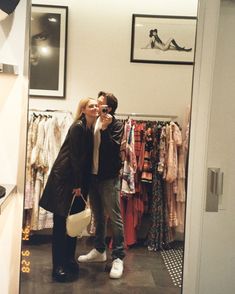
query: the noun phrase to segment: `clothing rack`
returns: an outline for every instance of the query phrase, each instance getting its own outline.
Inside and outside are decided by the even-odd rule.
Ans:
[[[165,115],[155,114],[151,114],[135,113],[117,113],[114,115],[118,116],[139,117],[157,118],[168,118],[172,119],[172,120],[177,118],[179,116],[173,115]]]
[[[72,115],[72,112],[71,111],[61,110],[48,109],[44,110],[36,109],[29,109],[30,112],[48,112],[46,113],[50,112],[55,113],[55,112],[60,113],[68,113]]]

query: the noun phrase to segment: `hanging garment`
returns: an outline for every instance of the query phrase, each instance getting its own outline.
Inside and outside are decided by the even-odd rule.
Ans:
[[[135,144],[134,149],[135,147],[135,152],[137,163],[140,156],[142,144],[144,140],[145,124],[146,123],[135,121],[133,121],[132,124],[135,124],[134,135],[135,140]]]
[[[184,231],[185,210],[186,192],[186,168],[188,156],[189,133],[190,125],[190,106],[188,106],[186,110],[185,117],[183,121],[182,128],[182,144],[179,148],[179,155],[178,176],[178,191],[176,199],[177,203],[177,209],[178,221],[179,223],[177,229],[178,232],[183,233]]]
[[[178,176],[178,186],[177,201],[181,202],[185,202],[186,198],[185,183],[186,185],[186,168],[188,152],[189,133],[190,115],[190,107],[187,107],[187,108],[184,120],[182,126],[182,143],[180,147],[179,148],[179,157]]]
[[[33,199],[35,182],[36,178],[36,174],[35,170],[31,164],[31,160],[32,152],[33,149],[36,144],[37,138],[38,125],[41,119],[41,116],[35,116],[35,114],[33,114],[30,119],[29,121],[28,128],[27,147],[26,166],[26,172],[25,189],[25,193],[24,208],[27,209],[31,209],[33,206]]]
[[[152,131],[151,127],[148,127],[145,133],[145,145],[144,156],[144,160],[143,164],[142,169],[141,181],[144,182],[151,183],[152,181],[152,164],[151,159],[152,155],[153,145]]]
[[[182,144],[182,137],[181,132],[178,126],[174,122],[170,122],[170,123],[167,127],[167,136],[168,148],[167,161],[167,165],[166,184],[165,184],[167,199],[168,206],[169,226],[171,228],[175,228],[179,225],[177,210],[176,196],[178,192],[177,180],[178,172],[178,149]],[[173,240],[174,237],[173,230],[171,235]]]
[[[167,133],[168,149],[167,168],[166,181],[170,183],[171,183],[177,179],[178,167],[178,155],[177,150],[178,146],[182,145],[182,136],[179,127],[173,122],[171,122],[167,127]]]
[[[176,195],[174,192],[173,187],[173,183],[170,183],[166,182],[165,185],[165,189],[167,198],[168,214],[169,227],[171,228],[179,226],[178,225],[177,206],[176,203]]]
[[[61,135],[59,123],[57,118],[56,116],[49,119],[48,118],[47,123],[45,123],[45,135],[43,153],[43,165],[46,171],[46,176],[48,177],[54,162],[59,152],[61,144]]]
[[[53,225],[53,216],[51,212],[47,211],[39,206],[39,202],[51,169],[60,149],[62,139],[62,134],[66,132],[66,128],[69,128],[72,117],[70,113],[50,113],[50,116],[46,111],[38,114],[32,113],[29,121],[28,130],[27,152],[26,171],[25,202],[26,218],[25,222],[30,226],[32,230],[40,230],[46,228],[51,228]]]
[[[125,155],[123,169],[122,173],[122,177],[121,190],[123,194],[134,194],[135,192],[135,175],[137,167],[136,157],[135,152],[135,141],[134,132],[135,126],[133,125],[132,124],[131,120],[128,120],[125,125],[124,128],[124,136],[123,142],[125,142]],[[122,146],[124,146],[124,143],[122,143]]]
[[[164,182],[161,174],[157,170],[159,159],[160,142],[160,138],[162,130],[161,129],[161,125],[157,125],[154,129],[153,136],[154,142],[153,147],[153,151],[151,159],[153,167],[152,195],[151,216],[151,226],[148,234],[148,238],[147,242],[149,250],[160,250],[169,246],[169,232],[168,217],[167,200],[165,196],[164,186]]]
[[[44,162],[43,151],[45,135],[45,125],[47,122],[46,117],[43,117],[38,124],[37,139],[36,143],[32,151],[31,158],[31,164],[36,171],[36,178],[33,197],[33,203],[31,219],[31,229],[34,230],[38,230],[39,207],[39,205],[38,205],[42,192],[43,188],[44,176],[45,169]]]
[[[166,126],[162,126],[161,131],[159,146],[159,154],[158,171],[161,175],[162,173],[163,178],[167,177],[166,176],[166,172],[167,158],[167,154],[166,133]]]
[[[151,218],[151,222],[147,237],[147,241],[149,250],[159,250],[169,248],[170,244],[174,239],[174,230],[179,227],[184,219],[184,207],[175,200],[178,194],[178,168],[180,163],[178,155],[180,146],[182,145],[182,136],[179,126],[173,122],[154,122],[132,121],[130,125],[130,119],[125,125],[125,130],[122,142],[122,154],[123,162],[129,162],[130,158],[127,145],[134,141],[134,144],[130,147],[135,151],[136,163],[137,167],[135,175],[135,193],[122,193],[122,212],[124,223],[125,241],[127,246],[131,245],[138,241],[138,228],[141,223],[142,217],[144,213],[150,213]],[[134,126],[134,140],[131,134],[133,124]],[[130,177],[128,168],[126,173]],[[128,188],[130,192],[130,183]],[[129,199],[130,194],[132,199]]]
[[[73,118],[72,114],[69,112],[64,114],[62,119],[60,123],[60,121],[58,121],[59,126],[60,138],[60,146],[62,146],[62,144],[63,144],[67,134],[69,128],[72,124],[74,119]],[[59,118],[57,117],[56,117],[57,119]]]

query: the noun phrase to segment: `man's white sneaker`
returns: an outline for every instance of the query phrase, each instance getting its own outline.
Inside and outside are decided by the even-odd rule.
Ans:
[[[121,278],[121,277],[123,273],[123,261],[121,259],[117,258],[118,259],[114,259],[112,263],[112,267],[110,273],[110,278],[116,279]]]
[[[101,253],[94,248],[95,249],[92,249],[89,253],[85,255],[81,255],[78,257],[78,261],[81,262],[103,262],[107,260],[106,252]]]

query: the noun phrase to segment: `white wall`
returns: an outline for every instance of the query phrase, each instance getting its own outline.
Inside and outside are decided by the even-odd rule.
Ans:
[[[196,16],[197,10],[197,0],[181,0],[177,1],[171,0],[133,0],[129,1],[123,0],[116,1],[102,0],[98,3],[94,0],[66,1],[34,1],[32,3],[42,3],[68,5],[69,9],[67,62],[67,90],[66,99],[42,99],[34,98],[30,99],[30,108],[75,110],[79,99],[87,96],[96,97],[99,90],[109,91],[114,93],[119,99],[119,112],[137,112],[178,115],[182,117],[186,107],[190,102],[191,96],[192,66],[186,65],[170,65],[135,63],[130,63],[131,27],[133,13],[160,15],[187,15]]]
[[[1,213],[0,218],[0,250],[1,254],[0,265],[0,276],[1,274],[0,292],[2,294],[17,294],[19,288],[20,256],[21,240],[22,218],[23,203],[22,199],[22,195],[18,193],[13,195],[12,199],[9,203]]]
[[[219,210],[217,213],[205,212],[203,216],[202,244],[200,255],[200,270],[199,293],[206,293],[221,294],[225,289],[226,294],[234,294],[235,290],[235,281],[234,277],[235,267],[235,249],[234,251],[235,235],[230,233],[235,231],[235,200],[234,196],[235,184],[234,180],[235,176],[234,154],[235,134],[234,130],[235,124],[235,102],[234,98],[235,90],[235,40],[231,37],[230,32],[231,28],[235,28],[235,1],[222,1],[220,5],[220,10],[214,70],[211,94],[211,106],[209,130],[207,158],[207,167],[219,167],[224,174],[223,189],[223,194],[219,196]],[[229,133],[224,130],[230,129]]]
[[[25,131],[24,125],[21,124],[25,121],[28,91],[28,83],[27,74],[25,71],[24,61],[25,51],[25,31],[26,9],[26,4],[27,0],[22,0],[17,7],[14,14],[10,16],[0,23],[0,62],[5,63],[18,65],[19,69],[19,75],[15,76],[7,74],[0,74],[0,87],[1,91],[0,102],[0,136],[1,140],[0,149],[0,161],[1,165],[0,172],[0,183],[4,184],[17,184],[19,178],[18,175],[19,169],[18,171],[19,158],[24,159]],[[24,168],[19,172],[24,176]],[[22,191],[22,177],[20,177],[21,187]],[[20,152],[20,148],[23,148],[22,153]]]
[[[7,74],[0,73],[0,87],[1,91],[0,98],[0,136],[1,140],[0,149],[0,185],[11,184],[17,186],[18,193],[11,197],[8,204],[1,213],[0,218],[0,250],[1,254],[0,267],[0,278],[1,276],[0,291],[1,294],[14,294],[18,293],[19,283],[21,236],[23,205],[23,192],[24,184],[25,162],[26,130],[28,95],[28,90],[27,61],[25,64],[25,55],[28,61],[28,44],[27,31],[28,27],[25,22],[29,22],[27,10],[29,6],[29,0],[21,0],[16,9],[14,14],[8,17],[0,23],[0,63],[5,63],[14,64],[19,66],[19,75],[15,76]]]
[[[189,155],[187,200],[186,215],[186,222],[184,256],[183,283],[183,294],[208,294],[205,292],[199,292],[200,259],[201,255],[202,222],[203,214],[205,208],[204,203],[204,196],[206,192],[207,166],[207,156],[208,130],[210,114],[210,109],[211,87],[215,54],[216,38],[218,22],[219,4],[220,0],[200,0],[198,15],[198,30],[197,37],[196,60],[194,79],[194,87],[192,105],[192,113],[190,137],[190,150]]]

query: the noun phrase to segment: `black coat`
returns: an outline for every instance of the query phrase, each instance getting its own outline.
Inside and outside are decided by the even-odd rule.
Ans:
[[[83,194],[86,195],[88,190],[91,169],[93,150],[93,132],[86,127],[86,121],[85,118],[73,123],[70,128],[63,144],[53,166],[44,190],[40,200],[39,205],[45,209],[61,216],[67,216],[70,208],[73,197],[72,192],[73,188],[81,188]]]
[[[120,152],[121,140],[123,135],[124,127],[122,121],[118,120],[113,116],[112,122],[107,129],[101,131],[101,139],[99,151],[99,160],[98,175],[99,179],[104,180],[114,178],[118,176],[122,165],[121,160]]]

